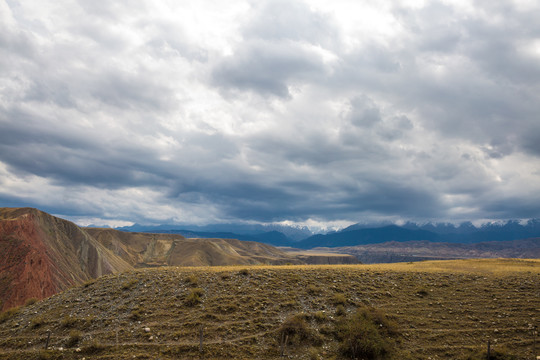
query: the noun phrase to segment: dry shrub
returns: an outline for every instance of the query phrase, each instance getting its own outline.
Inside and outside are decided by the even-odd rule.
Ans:
[[[69,334],[69,336],[66,343],[66,347],[73,347],[78,344],[81,339],[82,339],[82,335],[80,331],[76,330],[71,330]]]
[[[338,294],[335,294],[332,300],[332,303],[337,306],[337,305],[341,305],[345,306],[347,303],[347,299],[344,294],[340,293],[336,293]]]
[[[353,316],[342,320],[337,326],[338,328],[337,334],[340,341],[340,351],[343,356],[353,359],[359,358],[368,360],[375,359],[389,359],[392,353],[393,343],[391,336],[397,333],[394,323],[386,318],[380,311],[372,308],[360,308]]]
[[[188,294],[186,298],[185,303],[187,306],[194,306],[202,302],[202,297],[204,294],[204,290],[200,288],[193,288],[195,289],[191,289],[190,293]]]
[[[197,286],[199,282],[199,280],[197,276],[193,274],[190,274],[185,280],[185,282],[191,286]]]
[[[12,307],[14,308],[10,308],[0,314],[0,324],[10,319],[19,313],[20,309],[20,307]]]
[[[312,332],[307,323],[305,314],[298,314],[285,320],[279,330],[279,336],[282,342],[286,339],[287,344],[303,344],[309,341],[312,336]]]

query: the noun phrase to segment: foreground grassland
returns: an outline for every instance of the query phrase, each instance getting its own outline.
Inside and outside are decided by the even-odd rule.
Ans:
[[[285,358],[312,359],[337,359],[354,357],[347,345],[353,324],[358,322],[357,308],[364,314],[373,314],[377,327],[361,327],[361,331],[375,335],[375,346],[381,345],[380,357],[391,359],[477,359],[489,339],[493,351],[505,354],[501,359],[533,359],[532,327],[538,324],[540,312],[540,260],[464,260],[373,265],[230,267],[182,268],[153,268],[102,277],[97,280],[0,316],[0,359],[280,359],[282,351]],[[49,351],[44,349],[50,329]]]

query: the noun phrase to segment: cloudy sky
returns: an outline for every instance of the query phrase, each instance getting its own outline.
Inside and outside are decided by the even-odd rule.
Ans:
[[[179,1],[147,0],[128,1],[0,0],[0,206],[32,206],[84,224],[128,224],[250,222],[340,226],[352,223],[382,220],[444,221],[540,218],[540,21],[540,3],[534,0],[478,1],[365,1],[279,0]]]

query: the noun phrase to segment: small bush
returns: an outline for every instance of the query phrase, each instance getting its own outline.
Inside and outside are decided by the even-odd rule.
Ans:
[[[85,354],[95,354],[100,352],[104,350],[105,346],[101,344],[96,340],[95,339],[92,341],[87,343],[81,348],[81,352]]]
[[[307,290],[308,294],[313,295],[319,295],[321,291],[321,289],[317,286],[313,284],[309,284],[311,285],[308,285]]]
[[[282,325],[279,330],[280,341],[285,341],[289,344],[300,344],[304,343],[312,337],[312,333],[307,323],[305,318],[305,314],[299,314],[294,316],[287,319]]]
[[[422,287],[420,288],[418,288],[416,292],[416,295],[423,298],[429,295],[429,291],[426,288]]]
[[[128,280],[123,283],[121,288],[123,289],[121,290],[129,290],[133,288],[137,283],[138,285],[138,280],[134,279],[130,279],[132,280]]]
[[[32,317],[31,323],[31,327],[33,328],[37,328],[41,326],[45,323],[45,318],[42,316],[37,316],[33,318]]]
[[[340,341],[340,351],[343,356],[354,359],[359,358],[366,359],[386,359],[390,357],[393,343],[388,335],[397,333],[391,322],[387,320],[381,312],[374,309],[363,308],[358,310],[351,318],[342,320],[338,325],[338,337]]]
[[[340,293],[336,293],[338,294],[335,294],[332,301],[334,305],[341,305],[345,306],[347,302],[347,300],[344,294]]]
[[[313,314],[313,318],[316,322],[321,323],[327,320],[327,318],[326,314],[322,311],[319,311]]]
[[[231,276],[227,273],[222,273],[220,276],[221,280],[228,280],[230,277]]]
[[[338,317],[346,315],[346,311],[343,305],[342,306],[341,304],[336,307],[336,316],[338,316]]]
[[[238,274],[241,275],[245,276],[249,275],[249,271],[247,269],[244,269],[240,270]]]
[[[192,286],[197,286],[199,282],[198,278],[194,274],[190,274],[185,280],[186,283]]]
[[[0,314],[0,324],[10,319],[20,312],[20,308],[18,307],[15,307],[8,309]]]
[[[29,306],[37,302],[38,300],[37,298],[33,297],[34,298],[30,298],[26,300],[24,306]]]
[[[69,316],[64,316],[60,323],[62,327],[67,328],[69,328],[74,327],[77,322],[77,318],[76,318]]]
[[[68,339],[66,343],[66,347],[73,347],[77,345],[82,338],[82,335],[80,331],[76,330],[71,330],[69,334],[69,335]]]
[[[195,289],[191,289],[190,293],[188,294],[186,298],[185,303],[187,306],[194,306],[202,302],[201,298],[204,294],[204,290],[200,288],[193,288]]]

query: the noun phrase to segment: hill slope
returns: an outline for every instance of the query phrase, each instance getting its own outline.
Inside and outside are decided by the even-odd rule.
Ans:
[[[132,269],[130,265],[99,243],[87,233],[71,222],[60,219],[35,209],[27,208],[0,208],[0,251],[2,258],[0,265],[0,294],[1,308],[6,308],[24,303],[26,299],[32,298],[43,299],[71,286],[80,284],[90,279],[114,272],[124,271]]]
[[[250,241],[241,241],[234,239],[205,239],[193,238],[187,239],[177,234],[157,234],[126,232],[110,229],[88,228],[85,230],[97,239],[101,243],[134,266],[140,267],[153,266],[217,266],[230,265],[302,263],[299,260],[272,246]]]
[[[388,359],[464,359],[486,346],[487,339],[491,340],[492,351],[506,351],[518,360],[533,358],[531,330],[538,321],[540,269],[540,261],[492,260],[467,260],[383,265],[175,268],[140,269],[117,275],[109,275],[0,317],[0,359],[163,359],[279,359],[282,349],[287,358],[310,359],[341,359],[343,326],[358,308],[367,309],[382,323],[387,318],[393,329],[387,336],[391,346]],[[47,329],[51,332],[48,352],[43,350],[47,337]]]

